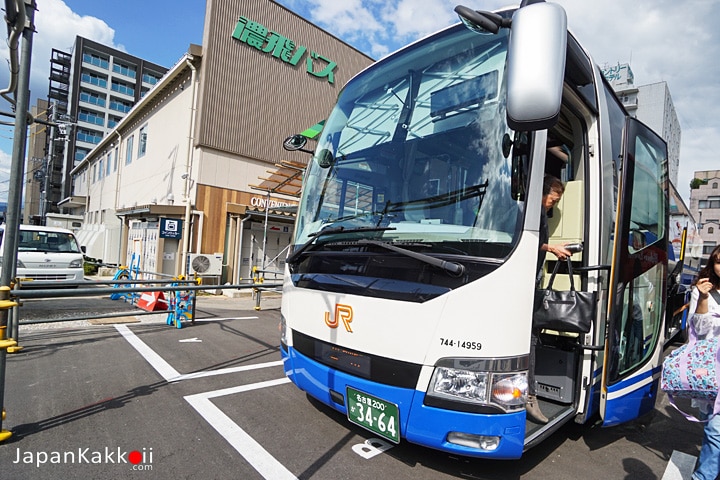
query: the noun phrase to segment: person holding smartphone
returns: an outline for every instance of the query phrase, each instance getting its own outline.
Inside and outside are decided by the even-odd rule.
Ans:
[[[699,340],[720,336],[720,246],[716,246],[709,257],[707,265],[700,270],[696,284],[692,291],[689,314],[689,318]],[[720,414],[713,411],[714,401],[694,399],[692,404],[699,409],[704,421],[706,420],[700,454],[697,465],[692,477],[693,480],[716,480],[720,474]],[[716,368],[720,368],[719,364]]]

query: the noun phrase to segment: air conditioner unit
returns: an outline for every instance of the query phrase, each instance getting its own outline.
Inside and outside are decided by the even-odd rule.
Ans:
[[[189,254],[188,259],[188,273],[200,276],[219,276],[222,272],[222,256],[206,254]]]

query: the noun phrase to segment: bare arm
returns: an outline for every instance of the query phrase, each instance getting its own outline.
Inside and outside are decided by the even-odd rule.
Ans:
[[[560,260],[564,260],[573,254],[563,246],[555,245],[544,244],[541,246],[541,250],[552,253]]]
[[[695,313],[701,314],[708,313],[708,302],[709,292],[714,288],[711,282],[708,278],[703,278],[698,280],[696,286],[698,290],[699,294],[697,305]]]

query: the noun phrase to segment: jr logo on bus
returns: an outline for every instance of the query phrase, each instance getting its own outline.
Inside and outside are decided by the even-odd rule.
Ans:
[[[334,314],[334,318],[331,318],[331,312],[325,312],[325,323],[331,328],[337,328],[341,320],[347,332],[353,333],[350,324],[353,318],[353,311],[351,306],[347,305],[340,304],[336,304]]]

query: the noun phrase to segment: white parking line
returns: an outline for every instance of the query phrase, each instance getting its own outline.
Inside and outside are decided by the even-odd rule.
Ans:
[[[297,478],[236,423],[211,402],[212,398],[250,391],[284,384],[290,381],[286,378],[279,379],[186,396],[185,399],[236,451],[266,479],[271,480],[297,480]]]
[[[288,383],[289,379],[285,377],[279,379],[233,387],[186,396],[185,399],[237,452],[265,478],[269,480],[297,480],[297,478],[231,419],[212,403],[210,399]],[[282,360],[252,365],[205,371],[181,375],[161,357],[139,338],[125,325],[114,325],[117,330],[166,381],[171,382],[250,370],[279,366],[283,364]]]
[[[115,328],[140,354],[166,381],[171,381],[172,378],[180,377],[180,374],[174,368],[142,341],[125,325],[120,324],[116,324]]]
[[[135,335],[126,325],[116,324],[115,328],[166,381],[170,382],[174,382],[191,379],[234,373],[278,366],[283,365],[281,360],[271,362],[212,370],[208,370],[186,374],[181,374],[146,344]]]
[[[272,367],[278,366],[282,366],[283,362],[279,360],[276,361],[250,365],[213,370],[209,370],[186,374],[179,375],[178,377],[167,380],[173,382],[177,381],[200,378],[205,377],[240,372]]]
[[[697,460],[697,457],[674,450],[661,480],[690,480]]]

